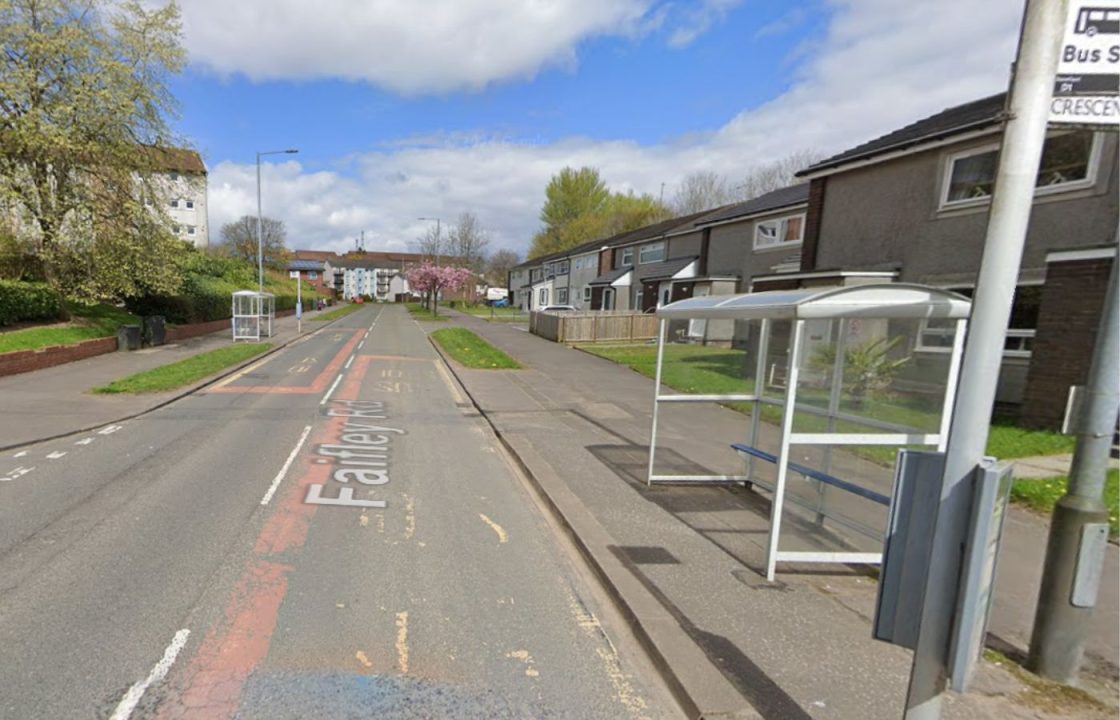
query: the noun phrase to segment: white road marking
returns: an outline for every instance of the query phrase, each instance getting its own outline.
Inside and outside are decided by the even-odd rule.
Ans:
[[[370,330],[369,331],[368,329],[363,337],[363,339],[369,338],[368,337],[370,333]]]
[[[245,375],[254,371],[266,363],[273,359],[271,356],[249,366],[214,385],[214,388],[225,386],[239,379]]]
[[[130,717],[149,686],[154,683],[160,681],[164,678],[185,644],[190,633],[189,629],[182,629],[176,633],[171,643],[165,651],[163,656],[144,680],[131,686],[116,708],[110,720],[126,720]]]
[[[364,345],[365,340],[363,339],[359,344],[357,347],[357,350],[361,350]]]
[[[344,369],[349,369],[355,357],[354,355],[351,355],[349,359],[347,361],[344,367]]]
[[[36,467],[22,467],[22,466],[10,471],[6,476],[0,476],[0,482],[5,482],[14,480],[33,471]]]
[[[262,500],[260,504],[264,506],[268,504],[301,448],[309,434],[311,430],[311,426],[305,426],[300,438],[284,464],[274,479],[271,485]]]
[[[85,446],[90,444],[94,442],[95,438],[89,437],[91,438],[85,438],[81,440],[75,442],[75,445]]]
[[[508,542],[508,535],[504,529],[485,515],[480,513],[479,516],[498,536],[500,545]]]
[[[342,379],[343,375],[340,373],[330,387],[327,392],[321,400],[319,405],[325,405]]]
[[[398,666],[402,674],[407,674],[409,666],[409,649],[407,641],[408,631],[408,611],[398,612],[396,618],[397,633],[396,648],[398,656]]]
[[[68,451],[55,451],[45,456],[49,459],[53,460],[58,459],[66,455]]]
[[[21,451],[16,453],[11,457],[15,458],[18,458],[23,457],[29,454],[29,451]]]
[[[102,435],[109,435],[123,429],[123,426],[119,425],[111,425],[97,432]]]

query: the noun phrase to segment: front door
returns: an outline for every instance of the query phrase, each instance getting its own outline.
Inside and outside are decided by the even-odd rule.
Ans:
[[[658,283],[654,282],[643,282],[642,287],[641,312],[646,313],[654,311],[658,304]]]

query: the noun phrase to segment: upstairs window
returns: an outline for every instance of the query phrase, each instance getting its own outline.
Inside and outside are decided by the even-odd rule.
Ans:
[[[803,237],[805,214],[790,216],[757,222],[755,228],[754,249],[766,249],[802,243]]]
[[[193,209],[194,207],[194,202],[191,200],[186,200],[185,203],[187,209]]]
[[[658,262],[665,260],[665,242],[659,242],[641,246],[639,253],[639,263],[644,264]]]
[[[169,201],[169,206],[172,208],[178,208],[179,206],[179,200],[177,199],[173,199]]]
[[[628,266],[633,264],[633,248],[626,248],[622,251],[621,260],[621,266]]]
[[[556,273],[560,275],[568,274],[570,270],[570,265],[569,261],[565,260],[557,263],[556,268]]]
[[[1050,136],[1045,141],[1036,182],[1036,194],[1046,194],[1084,187],[1092,184],[1097,146],[1095,135],[1090,131],[1079,131]],[[947,165],[941,207],[967,206],[984,202],[991,196],[995,177],[999,146],[992,144],[951,155]]]

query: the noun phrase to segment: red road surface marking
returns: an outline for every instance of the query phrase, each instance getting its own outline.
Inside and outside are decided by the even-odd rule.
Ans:
[[[350,354],[361,340],[365,330],[356,330],[352,338],[336,355],[332,360],[314,380],[310,386],[260,386],[244,387],[229,385],[211,388],[205,392],[209,393],[237,393],[260,394],[317,394],[323,392],[332,378],[341,368]]]

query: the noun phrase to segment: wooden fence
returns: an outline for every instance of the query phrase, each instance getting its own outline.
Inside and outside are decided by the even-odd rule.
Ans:
[[[658,324],[655,315],[631,311],[567,311],[563,312],[531,312],[530,317],[530,331],[544,338],[563,343],[630,342],[656,339]]]

